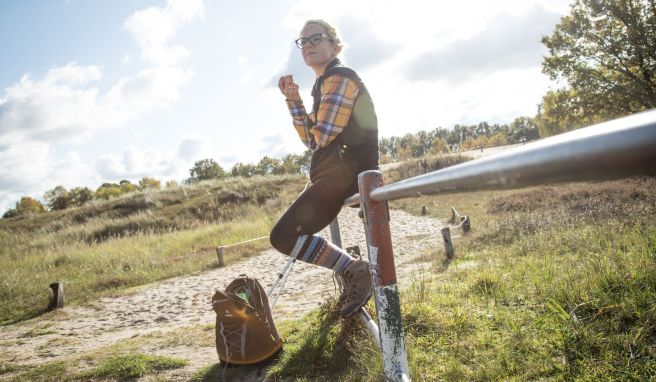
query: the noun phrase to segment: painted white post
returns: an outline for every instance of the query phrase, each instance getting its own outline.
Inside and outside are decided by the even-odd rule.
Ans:
[[[371,200],[370,193],[384,184],[381,171],[366,171],[359,174],[358,180],[360,197],[364,215],[368,247],[368,252],[372,279],[374,287],[375,302],[379,325],[380,340],[385,378],[392,381],[409,381],[409,370],[405,346],[399,296],[396,278],[389,222],[389,209],[386,201],[378,202]]]

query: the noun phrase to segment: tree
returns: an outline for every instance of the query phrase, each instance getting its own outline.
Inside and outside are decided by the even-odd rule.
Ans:
[[[288,154],[282,158],[282,162],[281,164],[283,173],[294,174],[301,174],[301,164],[302,158],[300,155],[292,154]]]
[[[580,101],[576,93],[573,89],[560,89],[560,90],[548,92],[543,98],[538,110],[538,114],[536,120],[540,136],[545,137],[584,127],[603,120],[597,115],[585,112],[580,105]]]
[[[436,155],[446,153],[448,153],[450,150],[446,140],[443,138],[436,138],[431,141],[431,146],[429,152],[431,154]]]
[[[282,163],[279,159],[268,157],[270,156],[263,156],[256,166],[256,173],[260,175],[264,175],[281,174],[282,172]]]
[[[152,189],[156,189],[159,190],[161,186],[161,182],[158,180],[153,178],[147,177],[143,177],[139,182],[137,188],[140,190]]]
[[[63,186],[59,185],[52,189],[47,191],[44,195],[44,199],[49,210],[62,210],[68,208],[72,204],[72,200],[68,191]]]
[[[123,193],[127,193],[132,192],[137,190],[137,186],[132,183],[128,180],[122,180],[119,182],[119,186],[121,187]]]
[[[75,187],[68,192],[70,196],[72,204],[77,206],[81,206],[94,199],[94,192],[87,187]]]
[[[32,214],[44,213],[46,210],[44,206],[37,200],[27,196],[21,198],[16,204],[15,208],[7,211],[3,214],[3,218],[8,218],[27,215]]]
[[[101,199],[107,199],[121,195],[123,191],[119,184],[113,183],[103,183],[95,192],[95,197]]]
[[[517,143],[535,140],[540,137],[538,126],[535,119],[533,118],[523,116],[521,117],[516,117],[513,121],[508,127],[506,134],[508,142],[513,143]]]
[[[212,159],[203,159],[195,162],[193,166],[190,170],[190,177],[188,180],[189,183],[193,183],[205,180],[218,179],[222,179],[228,176],[223,169],[217,162]]]
[[[250,164],[246,164],[239,162],[238,162],[232,167],[231,172],[232,176],[250,177],[254,175],[256,171],[256,169],[254,165]]]
[[[305,174],[309,174],[311,165],[311,160],[314,153],[314,151],[309,149],[308,149],[303,152],[303,153],[299,159],[300,169],[301,173]]]
[[[656,107],[656,7],[653,0],[576,0],[571,6],[570,14],[562,17],[551,36],[543,37],[542,42],[549,50],[549,55],[543,61],[543,72],[553,80],[565,80],[567,87],[547,94],[543,100],[539,117],[540,133],[550,133],[579,127],[591,121],[605,120]],[[553,126],[554,123],[571,123],[572,125]],[[568,118],[560,112],[571,113]],[[555,106],[554,102],[561,103],[565,106]]]

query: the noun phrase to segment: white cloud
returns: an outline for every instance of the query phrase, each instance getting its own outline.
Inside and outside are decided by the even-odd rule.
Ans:
[[[523,15],[500,14],[489,20],[485,29],[466,40],[453,41],[445,46],[424,53],[410,61],[406,69],[406,76],[412,80],[448,79],[450,81],[460,81],[472,75],[516,68],[535,67],[539,66],[543,55],[547,52],[540,42],[542,35],[547,34],[552,30],[559,18],[559,14],[548,10],[541,6],[535,6]]]
[[[148,149],[141,151],[134,147],[128,147],[121,155],[111,154],[102,156],[97,162],[96,169],[104,181],[116,181],[122,179],[138,179],[145,176],[170,175],[172,170],[171,170],[175,157],[172,153],[155,149]]]
[[[290,147],[294,147],[290,143],[286,141],[284,136],[280,134],[276,135],[266,136],[261,139],[262,145],[264,146],[260,148],[259,152],[262,156],[266,155],[270,157],[277,158],[281,158],[291,152]]]
[[[207,138],[203,137],[187,137],[181,141],[178,147],[177,154],[181,159],[188,161],[192,161],[206,158],[210,153],[210,144]]]
[[[96,163],[96,169],[104,181],[117,181],[124,179],[135,181],[145,176],[154,177],[158,179],[173,179],[180,180],[189,176],[188,172],[195,161],[210,158],[210,143],[205,137],[188,137],[179,142],[177,150],[164,150],[152,148],[140,149],[133,146],[129,147],[120,154],[111,154],[102,156]]]
[[[377,65],[381,65],[394,56],[400,50],[400,43],[384,41],[376,34],[368,20],[361,17],[346,16],[337,20],[336,24],[339,28],[343,36],[348,36],[346,43],[347,48],[342,53],[346,60],[348,65],[352,65],[360,70],[365,70]]]
[[[121,125],[128,121],[136,118],[154,110],[165,106],[171,101],[177,99],[183,86],[188,83],[192,73],[187,72],[180,68],[174,67],[154,67],[140,71],[134,76],[119,80],[109,91],[102,101],[103,109],[107,111],[107,117],[113,125]]]
[[[183,46],[172,42],[179,27],[197,19],[204,17],[204,9],[202,0],[169,0],[166,7],[151,7],[135,12],[124,21],[124,28],[131,32],[137,43],[142,50],[142,59],[158,65],[175,65],[190,54],[188,49]]]
[[[179,97],[181,88],[188,82],[191,74],[177,67],[155,67],[143,70],[131,77],[123,78],[113,85],[107,94],[100,96],[97,88],[89,86],[89,82],[98,80],[101,76],[100,68],[93,66],[83,67],[74,62],[64,66],[50,70],[42,79],[34,79],[29,75],[24,75],[19,82],[6,89],[5,98],[0,101],[0,138],[7,142],[38,141],[52,144],[78,142],[88,138],[95,129],[119,126],[156,109],[161,108]]]
[[[0,203],[0,212],[14,207],[14,203],[23,196],[30,196],[40,200],[45,191],[59,185],[63,185],[67,187],[82,186],[94,186],[98,179],[92,170],[81,158],[77,152],[70,152],[58,159],[50,145],[42,142],[21,142],[23,143],[5,145],[0,151]]]
[[[32,143],[13,144],[9,144],[4,150],[0,151],[0,189],[5,190],[32,190],[36,188],[43,187],[43,181],[48,177],[49,171],[48,167],[51,151],[48,144],[40,142],[30,142]]]
[[[384,63],[395,55],[399,48],[399,43],[390,43],[380,40],[374,32],[367,19],[347,15],[338,18],[332,25],[337,29],[345,43],[345,48],[339,56],[344,63],[361,71]],[[287,74],[293,74],[295,82],[306,88],[310,88],[315,81],[315,74],[305,63],[298,48],[291,41],[283,67],[265,84],[270,87],[276,87],[280,76]]]
[[[134,13],[125,20],[124,26],[133,36],[141,49],[142,58],[154,66],[117,80],[101,95],[98,82],[103,78],[101,67],[96,65],[81,65],[75,62],[53,68],[40,78],[27,73],[14,84],[6,88],[4,96],[0,97],[0,208],[11,208],[19,196],[41,194],[46,190],[60,184],[68,188],[81,185],[94,186],[100,179],[96,170],[105,178],[137,178],[143,176],[165,175],[180,176],[186,172],[187,161],[194,156],[190,151],[182,157],[161,150],[128,148],[122,156],[108,155],[100,159],[94,169],[87,165],[76,152],[59,152],[63,144],[77,144],[90,138],[96,129],[117,127],[167,105],[180,97],[181,91],[193,74],[179,66],[181,60],[189,55],[188,49],[174,41],[179,28],[204,16],[203,0],[169,0],[164,7],[151,7]],[[131,61],[130,56],[124,55],[123,64]]]
[[[89,131],[99,126],[97,121],[103,121],[97,117],[102,112],[98,102],[98,92],[96,88],[84,86],[101,78],[101,70],[96,66],[81,66],[73,61],[65,66],[52,69],[41,79],[34,79],[28,74],[22,76],[19,82],[5,89],[5,98],[0,100],[0,137],[9,142],[16,142],[27,140],[46,142],[77,141],[86,136]]]

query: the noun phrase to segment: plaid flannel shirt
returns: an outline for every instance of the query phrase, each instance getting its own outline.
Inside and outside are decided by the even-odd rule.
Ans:
[[[339,135],[348,124],[359,89],[355,81],[340,75],[332,75],[323,82],[320,91],[321,97],[319,109],[316,116],[307,113],[303,104],[302,100],[287,100],[287,105],[292,116],[294,126],[302,142],[309,148],[314,150],[326,147]]]

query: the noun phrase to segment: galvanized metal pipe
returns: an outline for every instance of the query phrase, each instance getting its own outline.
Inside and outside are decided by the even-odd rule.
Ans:
[[[336,245],[338,247],[342,248],[341,234],[340,231],[338,217],[335,217],[329,226],[331,239],[332,243]]]
[[[656,109],[551,137],[497,154],[463,163],[375,189],[371,193],[371,199],[375,201],[384,201],[448,191],[472,190],[490,188],[509,188],[556,182],[579,180],[595,180],[610,179],[641,174],[656,175]]]
[[[379,349],[381,349],[380,338],[380,334],[378,326],[373,319],[363,307],[358,312],[359,316],[368,329],[374,340]]]

